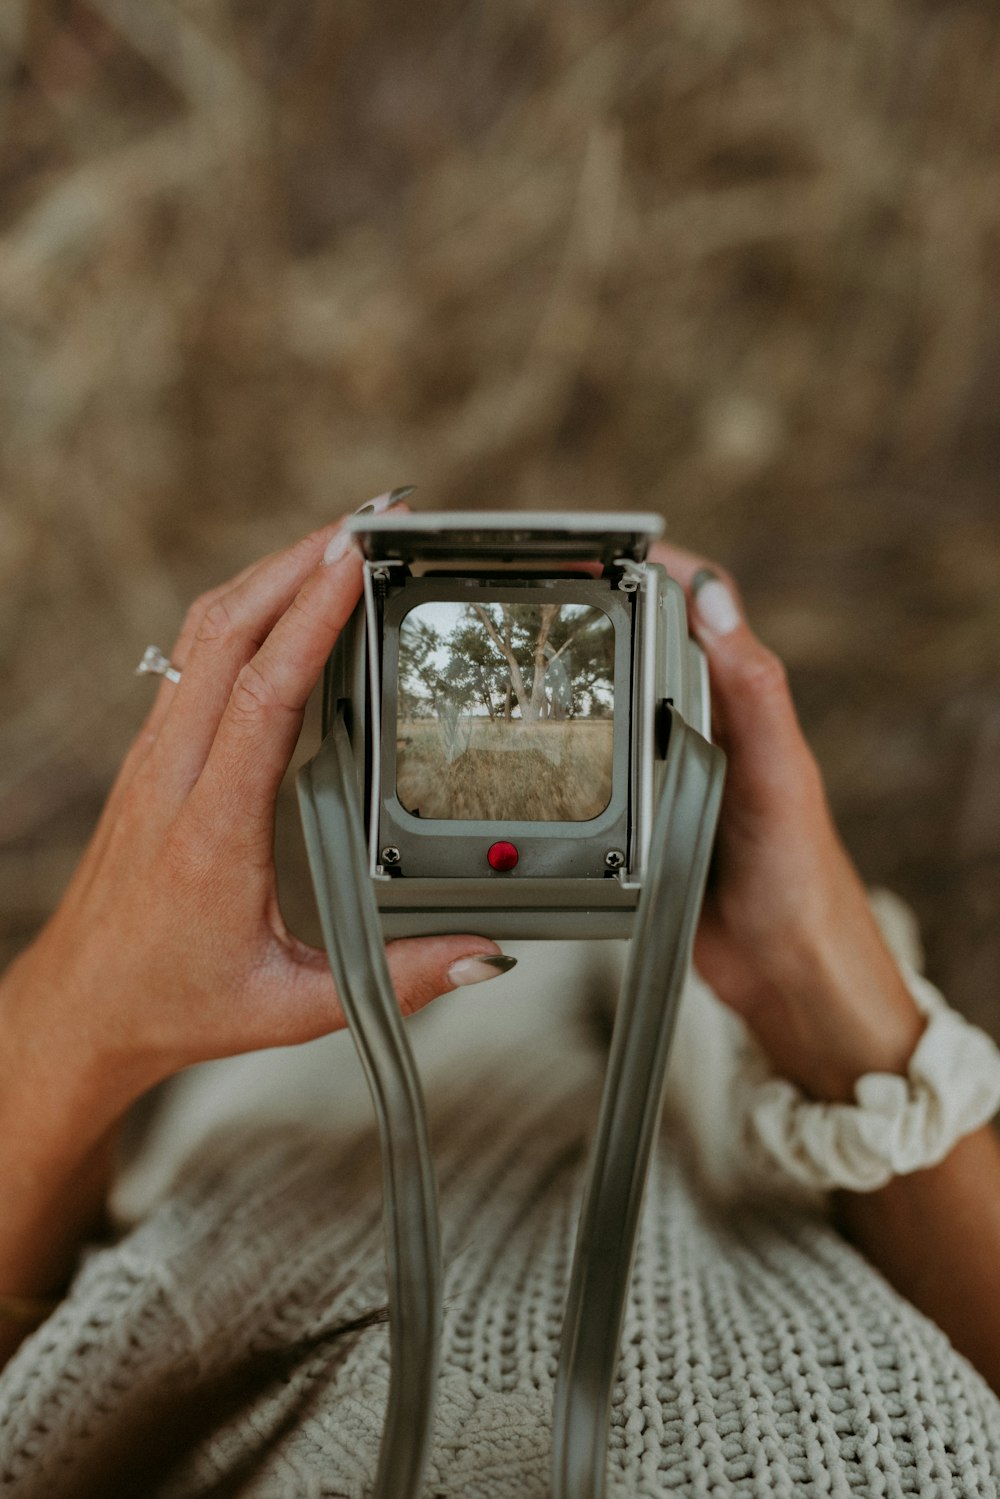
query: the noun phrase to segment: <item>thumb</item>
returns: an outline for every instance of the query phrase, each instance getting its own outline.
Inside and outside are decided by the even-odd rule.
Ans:
[[[279,983],[273,965],[260,970],[248,1012],[242,1012],[245,1029],[233,1051],[299,1044],[344,1028],[347,1022],[331,974],[326,952],[287,933],[279,944]],[[394,940],[385,947],[388,970],[401,1012],[405,1017],[424,1007],[434,998],[452,990],[501,976],[515,967],[516,959],[503,954],[496,944],[481,936],[459,935]]]
[[[386,945],[386,960],[402,1015],[412,1014],[440,995],[455,989],[490,980],[510,971],[518,960],[502,953],[498,946],[486,939],[467,936],[438,936],[396,940]]]
[[[515,966],[517,959],[504,955],[496,944],[482,937],[463,935],[399,939],[386,945],[387,966],[402,1015],[409,1016],[446,992],[501,976]],[[274,1019],[269,1014],[269,1039],[259,1044],[271,1045],[301,1042],[343,1027],[347,1022],[333,984],[326,953],[292,938],[293,960],[291,971],[292,988],[281,1008],[281,1035],[273,1034]]]

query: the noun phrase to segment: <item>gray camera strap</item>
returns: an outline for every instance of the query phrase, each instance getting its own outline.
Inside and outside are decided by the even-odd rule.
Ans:
[[[436,1181],[423,1098],[416,1067],[389,976],[377,908],[369,879],[354,754],[340,713],[315,758],[299,772],[298,789],[305,836],[327,952],[341,1002],[368,1081],[380,1134],[391,1347],[391,1380],[374,1492],[381,1499],[417,1499],[431,1442],[441,1326],[443,1274]]]
[[[724,757],[672,710],[665,781],[655,816],[649,869],[644,881],[618,1010],[585,1193],[567,1304],[555,1397],[553,1440],[553,1499],[600,1499],[604,1492],[610,1401],[644,1187],[657,1128],[672,1027],[689,963],[721,797]],[[390,1390],[374,1493],[375,1499],[418,1499],[430,1445],[439,1350],[443,1278],[435,1176],[419,1079],[385,964],[378,911],[368,875],[357,774],[347,731],[339,715],[319,752],[299,774],[298,787],[307,847],[331,969],[372,1093],[382,1147],[391,1347]]]
[[[577,1238],[563,1327],[553,1420],[553,1499],[599,1499],[604,1493],[610,1405],[643,1194],[660,1116],[664,1080],[674,1023],[689,966],[722,793],[725,757],[672,710],[666,777],[654,818],[649,869],[644,881],[619,1000]]]

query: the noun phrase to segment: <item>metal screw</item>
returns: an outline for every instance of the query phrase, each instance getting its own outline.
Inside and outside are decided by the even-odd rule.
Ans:
[[[400,850],[394,846],[387,846],[381,850],[381,861],[386,865],[395,865],[399,863],[401,858]]]
[[[625,863],[625,855],[621,850],[615,849],[610,849],[605,856],[605,863],[608,868],[616,870],[622,868]]]

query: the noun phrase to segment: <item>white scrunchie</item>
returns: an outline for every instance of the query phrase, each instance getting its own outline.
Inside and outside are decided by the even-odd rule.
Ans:
[[[1000,1106],[1000,1051],[989,1036],[952,1010],[935,987],[911,968],[902,966],[905,979],[928,1024],[909,1061],[906,1076],[872,1072],[856,1081],[854,1104],[811,1102],[795,1084],[772,1074],[763,1053],[753,1046],[737,1078],[735,1106],[751,1173],[764,1180],[791,1179],[803,1188],[821,1192],[837,1188],[871,1192],[898,1176],[940,1163],[959,1139],[988,1121]]]

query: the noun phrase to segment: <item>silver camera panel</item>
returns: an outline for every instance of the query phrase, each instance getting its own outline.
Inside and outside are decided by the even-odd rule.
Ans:
[[[376,517],[361,514],[347,520],[347,529],[356,536],[366,560],[442,567],[473,561],[479,567],[501,565],[554,566],[595,562],[607,566],[619,558],[641,563],[647,555],[650,542],[662,534],[663,522],[658,516],[645,513],[592,513],[483,511],[410,514],[393,511]]]

